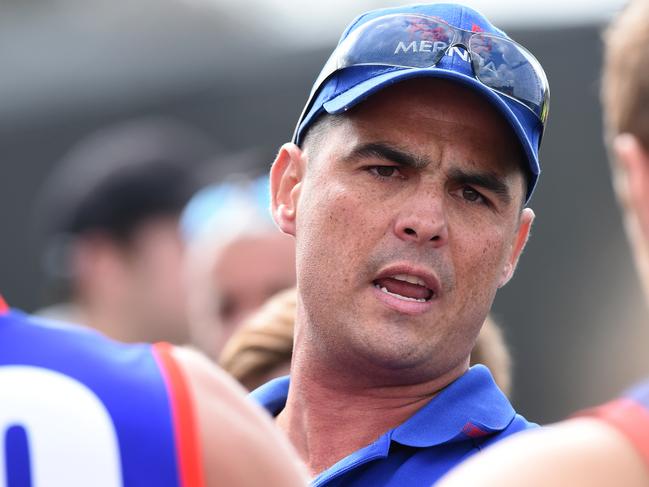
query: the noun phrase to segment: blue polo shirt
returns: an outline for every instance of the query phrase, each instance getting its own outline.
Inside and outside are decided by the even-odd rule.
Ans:
[[[426,405],[401,425],[381,435],[376,441],[344,458],[318,475],[312,482],[313,487],[320,486],[371,487],[378,486],[424,486],[429,487],[454,466],[485,447],[510,435],[536,426],[517,414],[508,400],[496,385],[490,372],[485,366],[476,365],[440,392]],[[271,381],[252,392],[251,396],[275,416],[279,414],[285,405],[289,387],[289,376]]]

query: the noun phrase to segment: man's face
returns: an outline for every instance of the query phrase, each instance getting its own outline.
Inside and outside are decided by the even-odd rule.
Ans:
[[[217,249],[215,255],[199,254],[202,258],[192,263],[190,274],[190,294],[191,332],[193,342],[215,360],[218,360],[221,350],[226,342],[251,314],[258,310],[268,299],[280,291],[295,286],[295,242],[274,228],[265,233],[243,236]]]
[[[279,292],[295,285],[295,244],[290,238],[274,229],[264,235],[246,237],[237,240],[225,247],[216,262],[213,276],[219,298],[218,317],[223,329],[223,340],[226,341],[243,321],[262,306],[269,298]]]
[[[187,343],[188,337],[188,328],[186,314],[186,302],[182,284],[182,262],[184,246],[178,230],[178,217],[172,216],[155,218],[144,223],[136,230],[124,256],[124,265],[127,270],[123,283],[123,290],[127,297],[129,313],[132,322],[133,338],[140,341],[168,341],[179,344]]]
[[[345,116],[342,122],[327,129],[322,142],[301,151],[294,147],[295,184],[286,205],[295,204],[294,222],[282,220],[281,197],[275,200],[275,214],[283,229],[296,235],[298,287],[306,325],[302,333],[330,357],[362,359],[372,364],[405,373],[443,373],[466,362],[498,287],[508,281],[527,236],[534,213],[520,210],[524,194],[524,177],[519,166],[522,155],[510,128],[488,103],[469,90],[445,81],[416,80],[401,83],[370,97]]]
[[[646,298],[649,299],[649,200],[647,196],[649,192],[649,154],[642,143],[637,137],[630,134],[617,135],[614,141],[613,150],[616,157],[614,164],[613,181],[617,196],[623,211],[625,228],[632,250],[637,270],[644,288]]]

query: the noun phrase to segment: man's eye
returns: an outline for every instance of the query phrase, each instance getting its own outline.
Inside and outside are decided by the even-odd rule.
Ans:
[[[464,187],[462,190],[462,197],[466,200],[472,202],[482,202],[484,199],[481,194],[477,191],[470,187]]]
[[[370,172],[376,176],[383,178],[390,178],[398,174],[398,168],[394,166],[374,166],[369,168]]]

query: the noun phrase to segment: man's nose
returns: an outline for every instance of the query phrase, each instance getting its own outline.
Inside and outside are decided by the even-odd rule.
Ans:
[[[394,230],[397,237],[405,241],[421,244],[429,242],[433,246],[437,247],[445,245],[448,240],[448,224],[443,198],[439,192],[427,191],[417,191],[404,206],[397,218]]]

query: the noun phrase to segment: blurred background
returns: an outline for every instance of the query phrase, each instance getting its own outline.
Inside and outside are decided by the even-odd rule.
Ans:
[[[47,243],[37,222],[45,217],[37,204],[49,173],[77,141],[105,126],[139,117],[162,117],[191,125],[214,145],[209,167],[200,170],[203,185],[223,179],[234,169],[264,173],[281,143],[287,141],[313,81],[345,25],[362,10],[401,3],[387,0],[300,2],[293,0],[128,0],[4,0],[0,6],[0,152],[2,156],[0,179],[0,288],[11,305],[31,311],[56,303],[43,263]],[[622,6],[624,0],[463,1],[479,9],[537,55],[550,79],[552,94],[550,120],[541,153],[543,173],[531,204],[537,215],[532,237],[514,279],[497,297],[493,315],[503,327],[514,359],[514,402],[521,413],[538,422],[554,421],[577,409],[603,401],[649,371],[645,346],[649,341],[649,324],[610,184],[605,150],[602,143],[598,96],[602,25]]]

